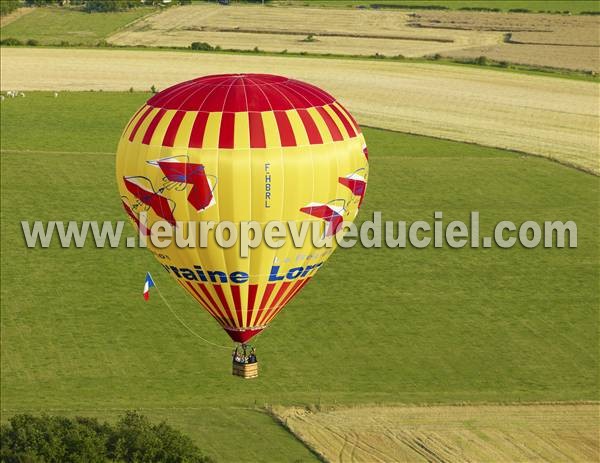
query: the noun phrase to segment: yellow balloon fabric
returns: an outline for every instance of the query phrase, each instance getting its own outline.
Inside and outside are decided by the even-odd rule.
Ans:
[[[153,96],[129,121],[118,144],[116,173],[123,207],[140,232],[147,235],[155,221],[167,221],[186,237],[181,222],[226,221],[235,223],[255,221],[263,225],[270,221],[295,222],[299,230],[303,221],[319,221],[323,235],[331,236],[341,232],[340,223],[353,220],[364,197],[368,175],[368,155],[364,139],[359,127],[348,111],[329,94],[312,85],[285,77],[261,74],[234,74],[203,77],[175,85]],[[206,247],[177,247],[175,241],[165,248],[154,247],[149,239],[148,247],[167,272],[216,319],[234,341],[245,342],[264,329],[313,276],[335,249],[317,248],[309,238],[297,248],[288,232],[281,247],[272,248],[263,242],[242,258],[238,246],[224,248],[210,241]],[[140,221],[143,212],[148,222]]]

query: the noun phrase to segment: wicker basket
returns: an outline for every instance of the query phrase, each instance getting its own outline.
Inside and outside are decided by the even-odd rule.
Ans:
[[[245,379],[249,379],[258,377],[258,362],[242,364],[234,362],[232,371],[232,375],[241,377]]]

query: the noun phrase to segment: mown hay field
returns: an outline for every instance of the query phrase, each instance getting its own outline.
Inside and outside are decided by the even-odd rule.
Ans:
[[[472,59],[482,56],[497,61],[504,61],[509,63],[587,71],[598,73],[600,69],[600,47],[588,47],[553,45],[511,44],[503,43],[493,46],[474,47],[469,49],[451,51],[442,53],[445,56],[457,59]]]
[[[176,46],[188,46],[195,41],[201,41],[227,48],[250,50],[256,47],[262,50],[279,52],[286,49],[290,52],[327,53],[354,55],[371,55],[377,53],[389,56],[401,55],[411,57],[477,46],[499,44],[503,36],[499,32],[466,30],[440,30],[410,27],[408,23],[411,14],[401,11],[393,11],[302,8],[269,8],[247,5],[230,6],[226,8],[212,3],[171,8],[160,14],[145,18],[111,36],[108,41],[119,45]],[[315,35],[311,40],[306,40],[309,35]]]
[[[362,407],[313,412],[297,408],[277,408],[274,412],[298,437],[323,456],[326,461],[375,463],[380,462],[452,462],[475,461],[582,462],[598,461],[600,457],[600,406],[596,404],[537,404],[533,405],[482,405],[414,407]]]
[[[465,34],[451,39],[424,40],[411,36],[406,36],[402,39],[340,36],[319,36],[307,41],[308,33],[300,35],[296,34],[253,32],[253,28],[243,32],[176,30],[145,30],[141,32],[120,32],[110,38],[111,42],[118,45],[132,45],[189,47],[192,42],[203,42],[229,50],[252,50],[256,48],[262,51],[299,53],[349,55],[369,56],[377,54],[388,56],[418,57],[438,53],[449,53],[453,51],[461,51],[466,47],[473,46],[472,39]],[[499,38],[493,38],[482,42],[497,45]]]
[[[427,64],[350,60],[336,60],[176,52],[109,50],[13,49],[1,48],[2,90],[108,90],[149,89],[152,84],[161,89],[174,83],[202,75],[232,72],[263,72],[281,74],[309,81],[331,92],[358,117],[360,124],[515,150],[547,157],[596,173],[600,172],[598,153],[598,129],[600,121],[597,104],[600,90],[598,83],[520,74],[468,67]]]
[[[465,8],[495,8],[505,11],[513,9],[526,9],[532,12],[569,12],[575,14],[583,12],[595,12],[600,11],[600,4],[594,1],[586,0],[377,0],[376,4],[384,8],[394,8],[400,6],[404,9],[411,6],[425,6],[436,5],[452,10],[457,10]],[[339,7],[358,7],[367,5],[363,0],[273,0],[273,4],[304,6],[308,4],[312,6],[341,8]]]
[[[482,55],[498,61],[549,67],[600,72],[600,18],[596,16],[579,16],[536,14],[464,12],[442,12],[420,11],[410,18],[409,23],[416,27],[448,32],[452,30],[490,32],[510,34],[506,39],[495,44],[479,44],[474,47],[450,50],[441,54],[446,56],[462,58],[474,58]]]
[[[110,42],[120,45],[169,46],[187,47],[193,42],[204,42],[227,49],[251,50],[257,47],[262,50],[276,52],[302,52],[323,54],[372,55],[377,53],[389,56],[421,57],[438,53],[455,58],[475,58],[483,55],[494,60],[528,65],[600,72],[600,39],[598,33],[600,20],[597,16],[447,11],[347,9],[299,8],[288,7],[270,8],[248,5],[238,5],[225,8],[214,3],[173,8],[139,21],[109,37]]]

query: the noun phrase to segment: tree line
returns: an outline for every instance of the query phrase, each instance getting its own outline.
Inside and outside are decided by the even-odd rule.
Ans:
[[[21,414],[13,416],[8,422],[0,427],[0,463],[102,463],[109,462],[142,463],[215,463],[210,457],[205,456],[189,437],[164,422],[153,424],[144,416],[134,411],[129,411],[119,418],[114,425],[87,417],[70,418],[61,416]]]

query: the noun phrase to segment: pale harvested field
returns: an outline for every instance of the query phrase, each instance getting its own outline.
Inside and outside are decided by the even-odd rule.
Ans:
[[[439,53],[449,57],[471,58],[483,55],[495,60],[521,64],[600,72],[600,17],[539,14],[491,13],[448,11],[419,11],[415,13],[389,10],[378,10],[265,7],[249,5],[233,5],[225,8],[214,4],[205,4],[171,8],[160,14],[146,18],[109,37],[109,41],[121,45],[171,46],[186,47],[197,41],[228,49],[258,49],[270,51],[372,55],[376,53],[391,56],[419,57]],[[312,33],[315,40],[310,42],[303,40]],[[513,35],[505,43],[505,35],[509,33]]]
[[[481,56],[485,56],[490,59],[518,64],[569,69],[574,70],[600,72],[600,48],[587,47],[565,46],[543,45],[543,49],[538,45],[503,43],[497,45],[471,48],[467,50],[457,50],[450,52],[442,53],[442,55],[454,58],[475,58]]]
[[[249,49],[256,47],[266,51],[277,51],[370,55],[378,53],[390,56],[402,55],[412,57],[461,49],[468,47],[499,44],[504,36],[498,32],[424,29],[408,26],[410,15],[405,12],[392,11],[303,8],[281,8],[246,5],[233,5],[226,8],[213,4],[205,4],[171,8],[162,13],[144,19],[110,37],[109,41],[118,45],[177,46],[188,46],[195,41],[207,42],[224,48]],[[310,34],[315,34],[315,41],[309,42],[303,40]]]
[[[441,54],[454,57],[475,57],[483,55],[496,60],[524,64],[582,70],[600,71],[600,18],[596,16],[499,13],[435,12],[420,12],[410,18],[409,22],[415,26],[442,31],[463,30],[511,33],[508,43],[483,44],[467,49],[456,49]]]
[[[500,405],[408,407],[370,407],[323,411],[314,413],[298,408],[281,408],[274,410],[275,414],[300,439],[330,462],[463,462],[467,461],[486,462],[597,462],[600,458],[600,410],[598,404],[562,405],[536,405]]]
[[[432,64],[307,58],[295,58],[152,51],[1,48],[1,90],[100,90],[148,89],[152,84],[161,89],[180,81],[202,75],[232,72],[261,72],[281,74],[311,82],[332,93],[355,114],[360,124],[522,151],[544,156],[600,174],[599,137],[600,118],[598,105],[600,86],[596,83],[489,70]]]
[[[187,47],[193,42],[206,42],[214,46],[219,44],[223,49],[246,50],[251,50],[257,47],[262,51],[279,52],[285,50],[298,53],[304,52],[322,54],[332,53],[340,55],[358,55],[369,56],[377,53],[389,56],[419,57],[430,54],[462,50],[466,47],[473,46],[466,37],[456,37],[454,41],[448,43],[405,38],[407,39],[351,37],[320,36],[313,42],[302,42],[306,35],[299,35],[272,33],[205,31],[200,32],[190,30],[172,31],[152,31],[146,30],[142,32],[122,32],[112,37],[110,41],[119,45],[145,45],[150,47],[160,45]],[[490,43],[497,44],[498,39],[494,38]]]

